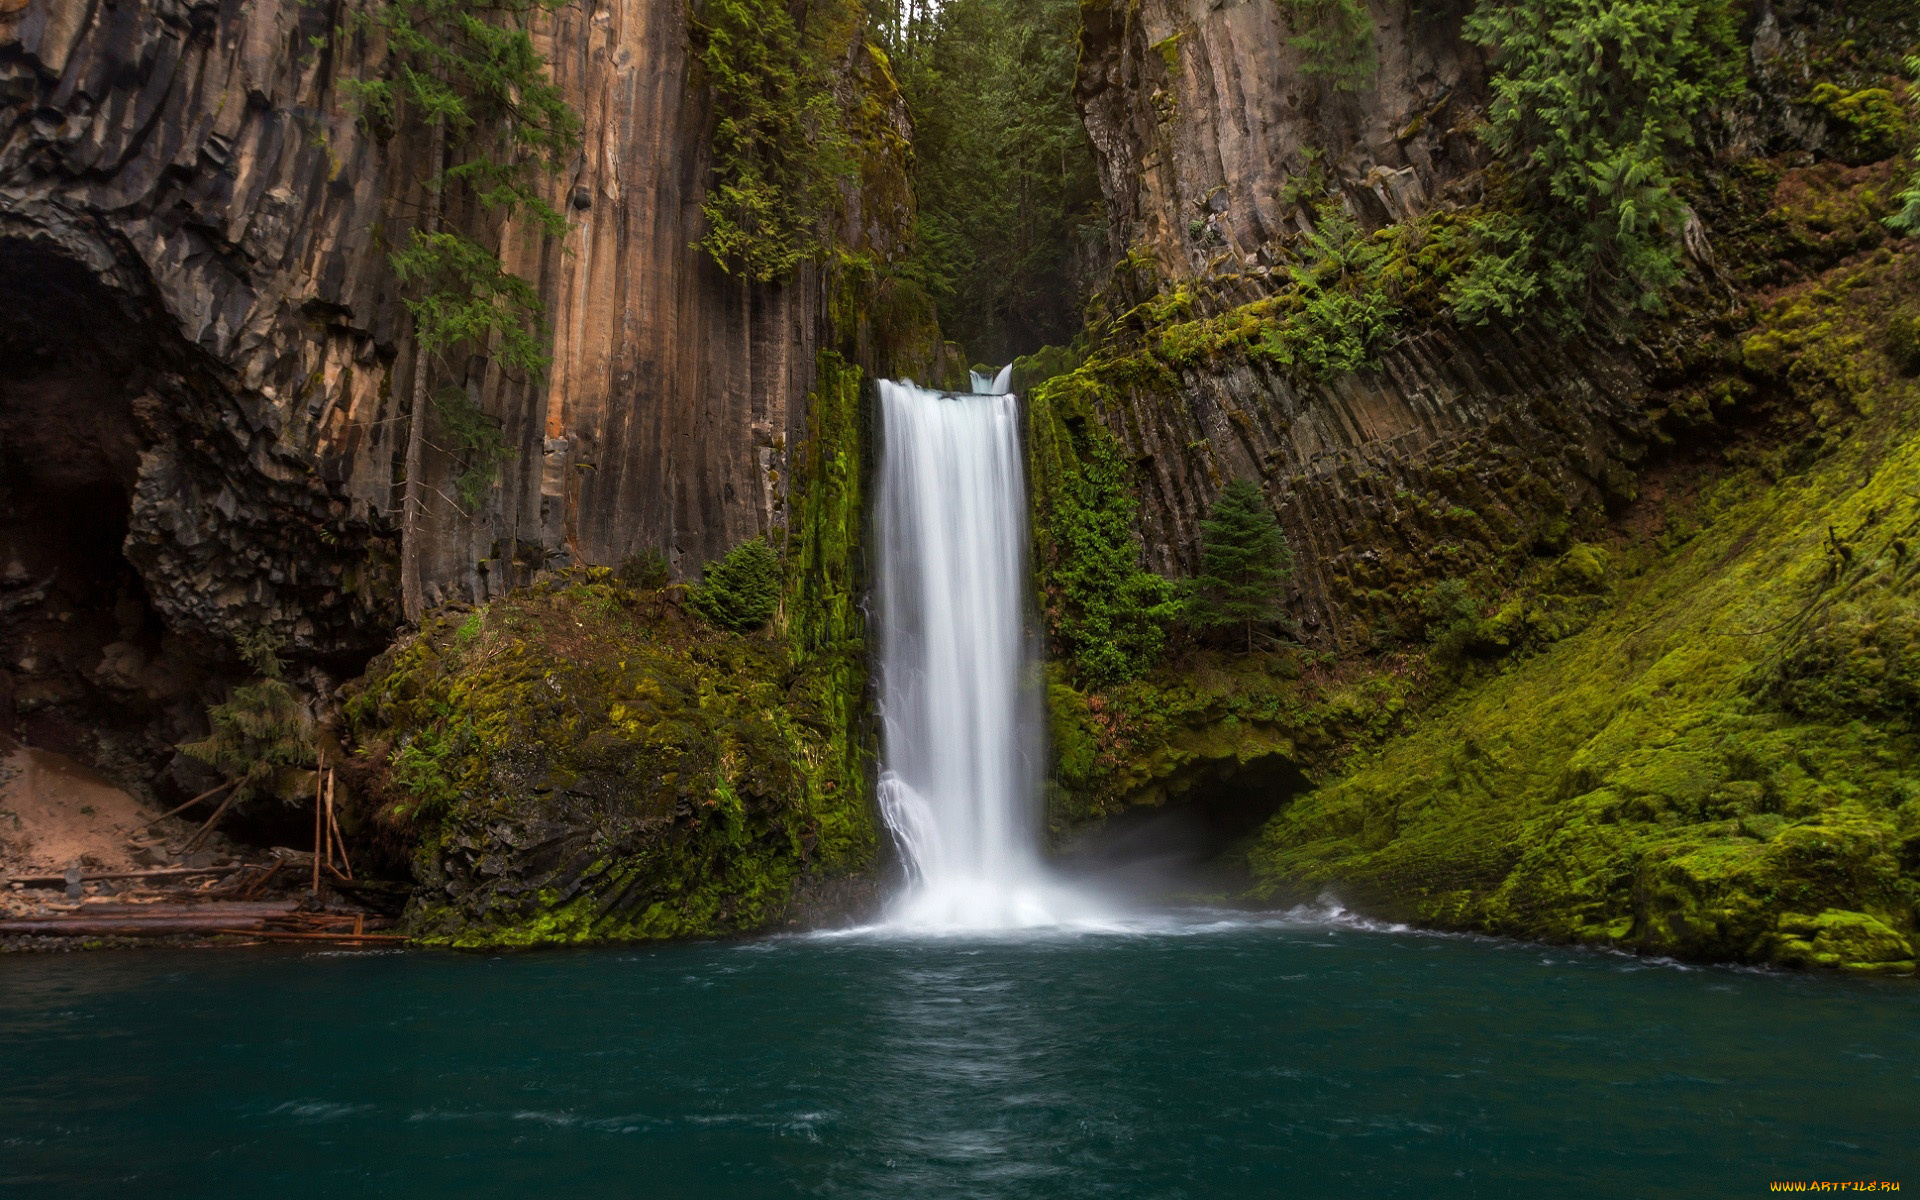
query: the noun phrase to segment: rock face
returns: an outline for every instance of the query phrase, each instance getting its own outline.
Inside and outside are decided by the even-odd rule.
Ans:
[[[1295,605],[1309,639],[1327,647],[1363,645],[1379,622],[1372,599],[1441,576],[1467,574],[1531,544],[1563,536],[1567,512],[1627,493],[1647,432],[1641,411],[1649,363],[1630,349],[1505,330],[1460,330],[1442,323],[1382,349],[1377,368],[1318,381],[1244,353],[1166,353],[1160,327],[1141,330],[1151,369],[1116,371],[1098,412],[1135,463],[1150,568],[1180,574],[1197,566],[1200,520],[1227,479],[1261,480],[1299,557]],[[1117,274],[1114,298],[1123,304],[1174,297],[1178,322],[1207,322],[1282,290],[1317,203],[1343,205],[1366,230],[1411,221],[1436,208],[1476,200],[1486,153],[1471,133],[1486,82],[1481,54],[1459,38],[1458,16],[1419,16],[1405,3],[1372,4],[1372,54],[1343,82],[1318,72],[1283,7],[1271,1],[1152,0],[1087,7],[1078,95],[1099,159],[1115,255],[1134,268]]]
[[[1182,278],[1275,266],[1274,245],[1307,229],[1299,197],[1315,198],[1328,178],[1372,227],[1417,216],[1485,161],[1485,151],[1469,132],[1486,73],[1480,53],[1459,39],[1459,11],[1424,16],[1401,0],[1376,0],[1367,6],[1374,25],[1371,62],[1360,62],[1344,80],[1317,72],[1318,58],[1296,44],[1308,27],[1295,28],[1276,0],[1146,0],[1133,4],[1092,0],[1083,6],[1083,38],[1077,94],[1100,165],[1116,256],[1143,249],[1169,277]]]
[[[349,585],[330,566],[389,555],[401,426],[412,366],[404,349],[405,318],[384,260],[395,218],[422,199],[417,130],[381,143],[355,127],[341,105],[340,79],[367,71],[373,51],[354,41],[312,50],[338,16],[326,5],[34,0],[0,15],[0,243],[13,287],[59,290],[59,271],[81,278],[90,330],[56,330],[44,304],[11,304],[4,319],[20,340],[51,342],[47,372],[99,358],[60,341],[143,342],[143,371],[180,378],[133,377],[116,403],[145,413],[112,470],[133,498],[134,556],[168,620],[210,628],[275,623],[313,649],[377,645],[391,619],[389,571],[376,566]],[[546,387],[486,372],[464,381],[516,451],[498,487],[476,513],[434,496],[425,573],[440,597],[486,596],[504,589],[520,569],[565,560],[609,563],[642,546],[662,549],[684,570],[781,521],[785,448],[801,435],[823,309],[815,278],[782,287],[740,286],[692,248],[699,235],[710,107],[689,55],[683,5],[634,0],[566,8],[539,32],[556,80],[585,119],[589,139],[554,197],[571,218],[565,242],[548,245],[512,229],[502,235],[509,266],[538,279],[556,338]],[[863,240],[886,241],[908,217],[902,210],[858,213]],[[459,462],[430,452],[431,489],[449,495]],[[856,87],[885,82],[856,48]]]
[[[424,132],[405,128],[384,142],[356,126],[342,104],[342,81],[378,69],[378,48],[332,37],[340,5],[271,0],[244,5],[197,0],[7,0],[0,8],[0,414],[6,510],[0,516],[6,611],[53,619],[38,584],[94,579],[63,603],[108,596],[82,623],[98,632],[62,642],[60,685],[24,667],[19,687],[57,692],[71,727],[101,719],[80,700],[112,657],[116,703],[145,687],[150,707],[191,693],[200,665],[247,628],[277,630],[296,659],[351,673],[389,639],[398,615],[396,522],[413,367],[406,316],[385,258],[423,199]],[[501,426],[513,456],[473,511],[452,500],[463,465],[429,424],[423,561],[428,601],[488,599],[554,565],[616,562],[642,547],[664,551],[679,574],[786,520],[787,449],[804,439],[817,353],[826,329],[826,281],[808,272],[788,286],[743,286],[697,251],[711,107],[691,56],[681,0],[587,0],[544,19],[535,36],[588,133],[551,199],[569,215],[566,237],[548,243],[521,229],[493,230],[509,268],[537,281],[555,337],[547,380],[512,379],[477,358],[459,385]],[[875,142],[845,219],[851,247],[885,256],[909,218],[904,135]],[[844,85],[905,130],[892,80],[855,39]],[[25,631],[8,627],[8,657],[39,664]]]

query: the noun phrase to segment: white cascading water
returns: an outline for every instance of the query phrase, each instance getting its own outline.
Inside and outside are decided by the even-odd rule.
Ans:
[[[1039,793],[1042,716],[1036,691],[1035,658],[1025,619],[1028,550],[1026,497],[1016,398],[1009,393],[1010,368],[992,379],[975,372],[973,395],[954,395],[889,381],[879,383],[882,431],[877,503],[877,606],[883,746],[879,797],[883,815],[903,850],[909,881],[891,912],[892,924],[918,929],[983,930],[1075,923],[1095,917],[1087,901],[1052,878],[1039,853]]]

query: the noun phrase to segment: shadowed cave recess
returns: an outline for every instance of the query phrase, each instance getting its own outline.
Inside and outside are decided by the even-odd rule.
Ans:
[[[217,376],[155,305],[102,282],[102,275],[40,236],[0,236],[0,740],[0,748],[29,747],[65,756],[148,803],[170,807],[219,783],[221,776],[178,749],[208,733],[207,708],[253,674],[233,653],[233,633],[272,628],[294,647],[289,657],[312,695],[363,666],[366,653],[349,636],[344,651],[303,655],[297,631],[262,610],[248,581],[283,582],[286,568],[257,554],[235,556],[217,530],[252,500],[242,491],[252,480],[217,433],[237,416]],[[259,804],[237,815],[229,830],[247,840],[273,841],[297,836],[291,812]],[[211,511],[200,504],[209,480],[221,484]]]

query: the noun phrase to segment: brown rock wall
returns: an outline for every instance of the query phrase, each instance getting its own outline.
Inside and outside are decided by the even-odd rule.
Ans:
[[[0,247],[27,264],[75,264],[98,294],[88,299],[121,345],[138,343],[118,405],[144,414],[127,547],[169,623],[224,635],[248,625],[276,625],[307,652],[354,653],[382,644],[394,621],[394,523],[411,366],[405,317],[384,259],[422,199],[421,131],[375,141],[343,112],[339,83],[376,51],[356,42],[312,48],[340,19],[335,5],[286,0],[31,0],[0,9]],[[797,442],[823,323],[822,282],[808,275],[788,287],[743,287],[696,252],[710,108],[690,55],[681,0],[591,0],[559,12],[538,35],[589,133],[575,164],[553,191],[571,220],[563,244],[499,230],[508,265],[539,281],[556,337],[549,381],[511,380],[479,361],[465,384],[517,452],[478,511],[466,512],[450,498],[460,466],[445,450],[429,450],[428,598],[487,597],[554,561],[612,562],[645,545],[665,549],[682,572],[782,520],[786,447]],[[885,212],[854,212],[849,222],[882,244],[906,221],[904,188]],[[15,341],[56,344],[29,303],[0,316]],[[856,46],[850,86],[878,86]]]
[[[1350,91],[1306,70],[1308,59],[1292,44],[1298,35],[1277,0],[1086,0],[1077,94],[1100,166],[1116,256],[1132,251],[1150,254],[1162,279],[1186,279],[1217,272],[1257,271],[1276,263],[1275,246],[1303,230],[1306,211],[1286,191],[1300,189],[1316,164],[1367,224],[1375,226],[1416,215],[1485,159],[1465,127],[1473,118],[1485,70],[1480,54],[1457,37],[1458,13],[1422,16],[1403,0],[1370,0],[1377,67]]]
[[[1627,491],[1647,433],[1640,409],[1648,358],[1636,349],[1500,330],[1439,327],[1411,336],[1381,353],[1379,368],[1315,383],[1230,349],[1176,369],[1157,386],[1122,385],[1102,414],[1135,459],[1148,566],[1172,574],[1197,567],[1200,522],[1221,485],[1237,475],[1261,480],[1299,556],[1295,607],[1316,643],[1353,646],[1392,605],[1383,598],[1449,576],[1468,576],[1561,527],[1570,509]],[[1377,69],[1352,91],[1309,72],[1282,6],[1273,0],[1088,0],[1077,94],[1098,155],[1116,255],[1132,255],[1112,298],[1117,309],[1156,290],[1182,289],[1201,318],[1279,291],[1288,283],[1283,264],[1306,232],[1312,205],[1332,198],[1372,229],[1476,198],[1486,152],[1467,131],[1481,110],[1486,64],[1459,36],[1457,11],[1441,15],[1398,0],[1371,0]]]

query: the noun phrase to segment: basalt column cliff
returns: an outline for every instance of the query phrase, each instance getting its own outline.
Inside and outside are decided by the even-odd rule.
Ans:
[[[397,617],[398,518],[413,362],[407,321],[387,259],[425,207],[426,132],[417,127],[368,131],[343,103],[344,82],[379,66],[379,40],[337,31],[346,11],[333,4],[9,0],[0,11],[0,441],[5,473],[0,545],[9,698],[34,741],[105,761],[100,726],[158,721],[133,757],[162,755],[191,725],[191,698],[240,631],[270,630],[296,662],[348,675],[389,640]],[[631,1],[567,6],[535,26],[535,41],[587,134],[549,196],[568,226],[560,239],[454,212],[536,284],[552,331],[552,367],[538,380],[478,358],[452,380],[500,430],[508,454],[478,498],[459,495],[462,448],[428,428],[421,559],[428,603],[486,601],[556,565],[617,562],[642,547],[664,552],[678,574],[786,521],[790,449],[804,440],[826,318],[823,280],[809,265],[791,283],[747,284],[728,276],[698,249],[714,112],[680,2]],[[868,148],[867,179],[904,171],[904,119],[889,77],[854,36],[839,67],[843,90],[900,131]],[[842,242],[884,258],[911,217],[905,184],[847,194]]]

